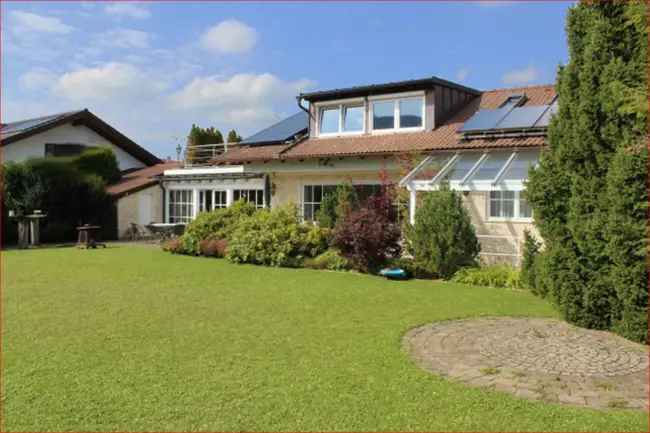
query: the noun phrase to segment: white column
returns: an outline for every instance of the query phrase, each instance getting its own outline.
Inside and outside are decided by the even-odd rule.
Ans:
[[[233,201],[233,195],[234,197],[233,190],[234,192],[233,188],[228,188],[226,191],[226,207],[230,207],[232,205]]]
[[[195,219],[198,214],[199,206],[199,190],[195,188],[194,187],[192,197],[193,195],[193,203],[192,218]]]
[[[417,199],[417,193],[414,185],[410,185],[409,188],[409,220],[411,225],[415,224],[416,203]]]

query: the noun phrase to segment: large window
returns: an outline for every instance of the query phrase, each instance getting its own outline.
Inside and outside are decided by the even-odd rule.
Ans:
[[[193,217],[193,190],[169,190],[169,202],[168,206],[169,210],[169,223],[187,223],[191,221]]]
[[[348,104],[342,104],[320,108],[319,135],[334,135],[352,133],[361,133],[364,131],[365,105],[358,103],[352,103]]]
[[[377,100],[372,103],[372,130],[421,129],[424,124],[424,96],[418,96],[416,97],[401,98],[386,100]]]
[[[303,204],[302,208],[303,212],[303,219],[307,221],[313,221],[316,217],[319,210],[324,196],[335,193],[337,186],[335,185],[304,185],[303,190]]]
[[[233,201],[243,200],[255,205],[256,208],[264,208],[264,190],[260,189],[237,189],[233,191]]]
[[[532,212],[530,207],[522,192],[508,191],[490,191],[489,196],[489,218],[494,219],[528,219],[532,218]]]
[[[223,208],[227,207],[227,195],[226,191],[222,190],[199,190],[199,212],[210,211],[219,208]]]

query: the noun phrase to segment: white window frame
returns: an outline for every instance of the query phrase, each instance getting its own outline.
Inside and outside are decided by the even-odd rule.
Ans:
[[[416,132],[425,130],[426,120],[426,100],[424,91],[414,92],[373,96],[368,98],[369,103],[368,118],[369,129],[372,134],[403,133],[408,132]],[[422,119],[422,125],[418,127],[410,127],[400,128],[400,100],[419,99],[422,101],[422,111],[421,115]],[[374,129],[374,102],[388,102],[393,101],[394,111],[394,127],[390,129]]]
[[[533,223],[533,217],[520,217],[520,205],[521,195],[523,191],[516,191],[500,189],[494,189],[486,192],[486,211],[487,221],[492,222],[516,222]],[[491,192],[514,192],[513,217],[497,217],[491,215]],[[503,200],[501,197],[501,203]]]
[[[367,120],[367,107],[366,100],[362,98],[356,98],[350,99],[328,101],[314,104],[317,110],[316,129],[318,137],[328,137],[349,136],[362,135],[366,133],[368,121]],[[357,131],[343,131],[344,123],[345,107],[361,107],[363,110],[363,126],[361,130]],[[332,132],[322,133],[321,130],[322,116],[325,109],[338,109],[338,132]]]
[[[305,183],[301,185],[300,196],[300,207],[299,211],[301,220],[303,221],[314,221],[314,219],[310,220],[305,220],[304,207],[308,204],[313,206],[317,204],[322,204],[322,198],[321,202],[317,202],[313,201],[307,202],[305,200],[305,194],[304,192],[306,187],[314,187],[319,186],[324,189],[327,186],[331,187],[332,186],[336,187],[342,183],[338,182],[324,182],[326,183],[318,182],[313,183]],[[313,210],[311,215],[314,215]]]
[[[256,191],[256,195],[255,199],[252,203],[256,209],[262,209],[266,207],[264,189],[254,188],[235,188],[231,191],[233,191],[233,202],[238,200],[234,196],[237,191],[240,191],[240,200],[241,198],[241,191],[246,191],[246,202],[251,203],[249,199],[249,195],[248,195],[250,191]],[[258,193],[262,195],[262,203],[260,206],[257,202],[257,197]]]
[[[168,191],[167,204],[167,216],[168,222],[173,223],[187,224],[193,220],[195,216],[195,211],[196,207],[195,200],[195,194],[193,189],[185,188],[176,188]],[[174,217],[175,221],[172,221],[172,198],[173,194],[178,193],[182,195],[183,192],[189,192],[189,201],[180,201],[173,204],[178,207],[185,206],[189,206],[189,214],[181,217],[176,216]]]

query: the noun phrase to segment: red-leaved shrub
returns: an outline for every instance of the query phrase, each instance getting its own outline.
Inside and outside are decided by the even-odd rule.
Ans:
[[[174,238],[163,243],[162,247],[163,251],[169,252],[173,254],[187,254],[182,241],[180,238]]]
[[[401,232],[399,225],[393,222],[393,196],[391,188],[384,184],[381,193],[371,197],[356,210],[351,211],[338,221],[335,229],[332,244],[340,250],[342,255],[348,259],[356,269],[365,272],[372,272],[378,270],[388,259],[398,256],[401,250],[399,243]]]
[[[199,242],[199,250],[201,255],[208,257],[214,257],[223,258],[228,244],[227,240],[223,239],[206,239]]]

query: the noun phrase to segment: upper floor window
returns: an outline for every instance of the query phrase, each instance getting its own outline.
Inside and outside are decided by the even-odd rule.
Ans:
[[[424,100],[424,96],[416,96],[391,99],[381,99],[373,101],[371,105],[372,109],[372,129],[378,131],[406,130],[413,129],[421,129],[424,125],[424,113],[425,107]]]
[[[364,130],[365,108],[364,104],[353,103],[351,104],[340,104],[333,106],[324,107],[320,109],[319,134],[324,135],[332,134],[336,135],[344,133],[362,133]]]

